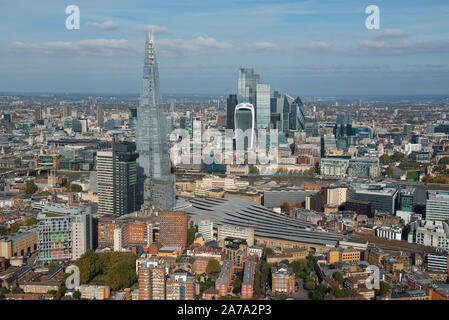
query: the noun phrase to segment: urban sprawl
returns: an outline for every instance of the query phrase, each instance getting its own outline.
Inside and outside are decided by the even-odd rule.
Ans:
[[[253,68],[236,69],[237,93],[219,97],[161,96],[154,38],[147,35],[140,97],[42,94],[29,95],[5,94],[0,97],[0,299],[15,300],[91,299],[102,300],[240,300],[449,300],[449,243],[449,123],[446,119],[449,103],[447,97],[301,97],[273,90]],[[261,130],[277,130],[276,161],[250,164],[248,154],[264,152],[259,143]],[[199,136],[201,150],[210,150],[211,163],[187,161],[171,156],[174,147],[186,137],[171,134],[182,128],[189,136],[182,146],[195,158],[195,135]],[[214,141],[202,138],[202,132],[212,129],[219,132],[244,132],[245,136],[228,135],[232,152],[217,152]],[[244,143],[244,163],[235,162],[236,141],[241,138]],[[77,267],[79,280],[71,273]]]

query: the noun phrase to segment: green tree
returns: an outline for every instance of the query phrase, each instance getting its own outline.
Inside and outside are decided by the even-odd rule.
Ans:
[[[126,288],[131,286],[136,280],[136,274],[135,269],[130,266],[126,261],[124,261],[118,264],[117,264],[110,269],[106,275],[106,285],[110,286],[111,290],[117,290]]]
[[[333,273],[333,279],[341,285],[343,284],[344,280],[344,279],[341,273],[337,271],[338,272]]]
[[[1,227],[0,230],[0,236],[4,236],[8,234],[8,230],[5,228]]]
[[[260,173],[259,169],[255,166],[251,166],[250,171],[250,173],[254,174],[258,174]]]
[[[391,161],[394,162],[398,162],[406,160],[406,157],[404,153],[398,152],[396,151],[391,157]]]
[[[282,203],[280,207],[282,212],[286,212],[290,210],[290,205],[287,203]]]
[[[317,288],[317,292],[318,291],[324,295],[326,293],[327,289],[327,288],[324,284],[320,283],[322,284],[318,284],[316,290]]]
[[[35,193],[38,189],[37,185],[32,181],[27,181],[25,188],[25,193],[30,195]]]
[[[18,223],[13,223],[11,226],[10,230],[10,234],[13,234],[19,231],[20,227],[20,224]]]
[[[218,260],[214,259],[210,259],[206,268],[206,272],[209,274],[216,273],[220,271],[220,265]]]
[[[193,243],[195,239],[195,235],[198,231],[198,226],[194,226],[194,227],[188,229],[187,232],[187,245],[189,246]]]
[[[351,290],[347,288],[343,289],[341,289],[336,286],[334,287],[332,287],[331,292],[333,296],[337,298],[341,298],[348,297],[352,295],[352,291]]]
[[[233,293],[236,294],[240,293],[241,291],[242,281],[238,276],[233,282],[232,284],[233,288]]]
[[[233,281],[232,285],[235,289],[236,288],[240,289],[242,285],[242,280],[238,277]]]
[[[38,223],[38,219],[37,218],[33,216],[33,217],[28,218],[26,221],[26,226],[30,226],[34,225]]]
[[[287,296],[286,295],[281,293],[275,292],[274,296],[274,300],[286,300],[287,298]]]
[[[386,168],[385,173],[388,177],[393,177],[394,171],[393,167],[390,165]]]
[[[0,294],[5,294],[9,293],[9,290],[5,287],[0,287]]]
[[[383,281],[380,281],[379,285],[379,289],[376,289],[375,291],[376,295],[381,296],[385,295],[386,294],[390,291],[390,286],[389,288],[388,284]]]
[[[79,300],[81,298],[81,294],[79,290],[76,290],[72,295],[73,299]]]
[[[77,184],[72,183],[70,186],[70,190],[73,192],[81,192],[82,190],[82,186]]]
[[[438,164],[443,165],[448,165],[449,163],[449,157],[444,157],[440,159],[438,163]]]
[[[382,164],[385,165],[390,163],[391,161],[391,159],[389,155],[387,154],[383,154],[379,159]]]
[[[305,285],[304,284],[305,289],[310,291],[315,290],[316,284],[315,280],[311,279],[307,279],[309,280],[306,280]]]
[[[100,262],[98,257],[93,250],[87,250],[74,264],[79,268],[80,272],[80,282],[83,284],[87,283],[97,275],[101,272],[101,267]]]
[[[312,300],[324,300],[324,296],[323,293],[319,292],[321,291],[315,290],[312,295]]]
[[[58,266],[58,264],[56,262],[52,261],[51,261],[48,266],[48,271],[50,271],[54,268]]]

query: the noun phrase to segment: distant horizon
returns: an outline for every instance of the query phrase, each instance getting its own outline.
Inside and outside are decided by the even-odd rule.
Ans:
[[[101,92],[58,92],[36,91],[6,91],[4,92],[0,91],[0,96],[8,96],[12,95],[25,96],[43,96],[47,95],[56,96],[86,96],[109,97],[139,97],[141,93],[130,93],[122,92],[124,93]],[[426,97],[440,97],[449,99],[449,93],[444,94],[440,93],[436,94],[415,93],[411,94],[386,94],[382,93],[376,94],[331,94],[333,93],[325,94],[316,94],[312,93],[300,94],[295,94],[287,92],[284,93],[293,96],[305,97],[326,98],[370,98],[393,97],[399,97],[410,98],[417,97],[421,98]],[[237,94],[235,93],[225,93],[227,94],[219,93],[162,93],[163,98],[170,97],[193,97],[197,96],[202,97],[219,98],[217,97],[226,98],[231,94]]]

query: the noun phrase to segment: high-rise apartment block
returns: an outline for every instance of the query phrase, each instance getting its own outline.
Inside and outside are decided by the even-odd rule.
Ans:
[[[101,151],[97,152],[97,176],[99,203],[98,206],[98,213],[103,214],[110,214],[121,215],[133,212],[137,210],[137,181],[136,160],[138,155],[135,151],[135,144],[128,142],[113,142],[111,151]]]
[[[62,205],[46,205],[38,215],[38,252],[39,250],[38,260],[43,262],[76,260],[88,250],[93,248],[92,229],[92,219],[89,207],[73,207]]]
[[[166,273],[167,267],[165,262],[166,261],[152,258],[154,259],[140,259],[136,261],[136,267],[138,276],[139,288],[139,300],[165,300]]]

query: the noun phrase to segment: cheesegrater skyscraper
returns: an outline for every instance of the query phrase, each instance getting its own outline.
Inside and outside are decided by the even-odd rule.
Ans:
[[[173,210],[175,203],[174,185],[175,181],[172,173],[165,126],[165,114],[162,108],[162,99],[160,94],[158,68],[156,57],[153,34],[148,33],[146,39],[143,71],[142,86],[137,116],[136,145],[139,154],[138,163],[139,191],[139,202],[143,204],[164,210]]]

